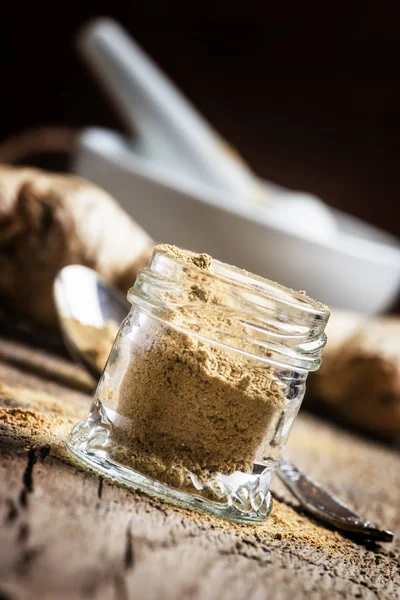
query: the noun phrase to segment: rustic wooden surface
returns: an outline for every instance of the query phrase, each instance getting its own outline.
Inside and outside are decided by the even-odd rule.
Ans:
[[[400,543],[397,536],[392,544],[360,543],[318,526],[302,514],[276,481],[275,492],[279,499],[267,524],[263,526],[233,526],[207,517],[177,509],[110,484],[69,464],[63,443],[70,425],[87,411],[91,381],[77,368],[56,356],[1,339],[0,349],[0,600],[45,599],[177,599],[192,598],[208,600],[319,599],[361,598],[385,600],[400,598]],[[322,480],[369,518],[400,534],[400,459],[398,451],[356,436],[306,414],[301,414],[294,428],[287,453],[312,475]]]

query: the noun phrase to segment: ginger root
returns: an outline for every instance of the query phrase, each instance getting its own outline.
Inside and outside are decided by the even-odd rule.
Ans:
[[[400,317],[391,316],[369,317],[343,311],[333,311],[326,329],[328,342],[323,354],[322,364],[320,370],[310,375],[308,389],[311,405],[321,404],[344,421],[381,436],[392,437],[400,435]]]
[[[0,165],[0,294],[11,302],[14,309],[47,326],[55,326],[57,322],[52,290],[55,277],[61,268],[69,264],[83,264],[97,271],[109,282],[115,285],[125,292],[133,283],[139,269],[147,263],[154,243],[141,227],[137,225],[105,191],[83,179],[71,175],[47,173],[37,169]]]

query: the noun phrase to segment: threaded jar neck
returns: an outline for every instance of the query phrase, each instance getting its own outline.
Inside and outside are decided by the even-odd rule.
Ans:
[[[303,372],[318,370],[321,360],[321,354],[326,342],[324,330],[329,317],[329,311],[327,307],[305,295],[268,280],[210,258],[201,260],[202,255],[189,254],[189,260],[170,253],[163,245],[155,248],[148,267],[140,271],[134,286],[128,293],[129,301],[157,319],[168,322],[174,328],[209,342],[256,358],[270,364]]]

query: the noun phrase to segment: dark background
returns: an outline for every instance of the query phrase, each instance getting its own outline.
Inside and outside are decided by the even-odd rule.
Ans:
[[[124,25],[223,135],[237,148],[260,175],[281,184],[314,192],[330,204],[346,210],[400,236],[399,183],[400,136],[400,74],[399,11],[379,3],[346,4],[345,10],[327,5],[305,12],[303,4],[288,4],[277,9],[268,4],[235,7],[235,3],[219,1],[199,6],[201,14],[194,14],[197,5],[175,7],[151,0],[141,10],[132,3],[53,3],[50,8],[9,4],[0,21],[1,122],[0,141],[13,133],[38,124],[99,125],[123,128],[75,51],[73,33],[92,16],[111,15]]]

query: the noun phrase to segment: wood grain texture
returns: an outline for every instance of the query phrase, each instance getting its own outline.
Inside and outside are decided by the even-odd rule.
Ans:
[[[316,525],[301,513],[277,481],[274,486],[277,499],[270,520],[263,526],[236,526],[208,517],[171,507],[158,501],[113,485],[69,464],[62,443],[71,424],[87,411],[91,384],[82,372],[65,361],[10,341],[0,340],[0,600],[50,599],[181,599],[222,600],[305,599],[310,600],[355,598],[386,600],[400,598],[400,544],[397,537],[391,545],[362,544]],[[400,458],[397,450],[354,436],[305,413],[299,416],[286,453],[313,476],[322,480],[367,517],[400,535]],[[43,426],[35,430],[30,428],[28,416],[34,413],[43,419]]]

